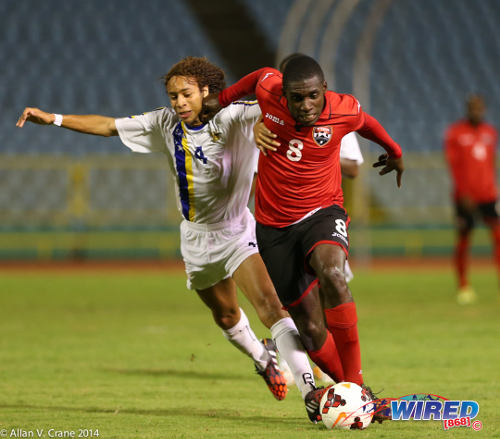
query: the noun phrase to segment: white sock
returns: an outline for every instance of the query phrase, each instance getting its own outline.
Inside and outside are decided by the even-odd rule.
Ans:
[[[280,320],[271,327],[271,334],[276,343],[279,353],[287,363],[294,377],[297,386],[301,392],[303,399],[308,392],[314,388],[315,384],[313,373],[311,366],[295,325],[291,318],[287,317]]]
[[[267,366],[270,356],[262,343],[258,340],[250,326],[248,319],[244,311],[240,308],[241,317],[239,322],[231,328],[223,331],[224,337],[240,350],[252,358],[257,365],[263,370]]]

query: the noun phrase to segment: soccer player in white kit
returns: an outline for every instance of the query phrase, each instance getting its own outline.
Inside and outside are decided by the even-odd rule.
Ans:
[[[286,382],[277,364],[274,340],[259,341],[250,327],[249,321],[237,302],[236,285],[241,289],[255,308],[263,324],[270,329],[281,356],[285,358],[293,372],[296,384],[304,397],[315,386],[312,371],[294,323],[282,307],[257,248],[255,234],[255,221],[247,206],[258,153],[253,142],[252,127],[262,114],[256,102],[236,102],[220,112],[208,124],[202,124],[199,118],[203,97],[225,88],[223,71],[203,58],[187,57],[175,65],[164,77],[166,89],[173,108],[162,108],[140,115],[117,119],[98,115],[64,115],[48,113],[36,108],[26,108],[16,124],[21,128],[28,121],[44,125],[53,124],[84,133],[105,136],[120,136],[121,141],[133,151],[141,153],[161,152],[165,154],[177,188],[179,209],[183,217],[181,225],[181,251],[185,264],[188,288],[196,290],[200,298],[211,310],[215,321],[229,341],[253,360],[258,373],[263,377],[276,399],[283,399],[287,391]]]

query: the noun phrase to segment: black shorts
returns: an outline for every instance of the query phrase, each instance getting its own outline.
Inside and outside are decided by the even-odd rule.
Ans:
[[[349,218],[344,209],[338,206],[335,205],[321,209],[309,217],[296,224],[281,228],[270,227],[257,223],[256,231],[259,250],[282,303],[285,308],[297,304],[317,283],[317,277],[309,265],[308,261],[311,253],[318,244],[328,243],[341,246],[347,256],[349,244],[348,232]]]
[[[497,204],[496,200],[491,202],[476,204],[474,209],[472,211],[463,206],[460,202],[455,202],[455,211],[459,228],[461,229],[470,230],[474,228],[476,222],[476,218],[480,217],[488,226],[498,222],[500,218],[497,209]]]

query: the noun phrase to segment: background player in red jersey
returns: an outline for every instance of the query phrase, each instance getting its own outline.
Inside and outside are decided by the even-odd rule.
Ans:
[[[374,166],[383,166],[380,175],[396,170],[399,187],[404,168],[401,149],[374,118],[364,112],[355,97],[328,91],[322,70],[315,60],[307,56],[298,56],[288,62],[283,73],[271,68],[264,68],[250,74],[219,94],[218,103],[222,106],[251,93],[256,93],[266,126],[276,134],[280,145],[273,154],[260,154],[256,192],[257,237],[261,254],[281,300],[294,320],[311,359],[336,381],[348,381],[363,385],[356,308],[344,276],[344,265],[348,248],[348,231],[349,219],[343,208],[339,151],[342,137],[353,130],[378,143],[387,151]],[[325,390],[317,388],[305,399],[310,414],[319,418],[319,401]],[[209,114],[217,110],[217,103],[210,100],[202,113]]]
[[[453,193],[457,223],[457,241],[454,261],[457,273],[459,286],[457,300],[459,304],[468,304],[476,301],[476,294],[469,284],[467,276],[467,257],[471,232],[474,227],[475,217],[481,217],[491,231],[497,268],[500,274],[500,227],[499,216],[496,208],[497,194],[495,159],[498,134],[495,128],[484,121],[485,105],[483,98],[477,95],[471,95],[466,102],[466,118],[452,124],[448,129],[445,136],[445,155],[450,168],[454,189]]]

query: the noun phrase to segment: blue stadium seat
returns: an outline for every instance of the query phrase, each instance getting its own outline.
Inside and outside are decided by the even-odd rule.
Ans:
[[[200,29],[187,6],[183,2],[175,0],[150,0],[140,3],[123,0],[88,0],[80,2],[63,2],[52,0],[41,2],[19,2],[15,0],[0,1],[0,25],[5,36],[0,53],[0,96],[4,113],[0,123],[0,153],[26,153],[39,151],[66,154],[100,153],[105,148],[110,152],[122,153],[127,150],[106,140],[48,129],[38,129],[29,126],[22,130],[16,130],[14,124],[24,106],[35,106],[55,112],[80,114],[93,113],[120,116],[139,113],[164,105],[168,102],[160,77],[177,61],[188,55],[205,56],[224,68],[215,49]]]
[[[500,81],[500,64],[497,60],[500,52],[500,35],[497,28],[500,21],[500,3],[496,0],[484,0],[476,2],[465,0],[398,0],[390,3],[378,30],[374,35],[372,57],[370,67],[370,105],[368,109],[385,124],[393,136],[397,139],[410,151],[439,151],[442,146],[442,134],[446,125],[463,114],[465,96],[471,92],[480,92],[486,96],[489,104],[489,120],[500,121]],[[382,5],[375,0],[361,0],[356,2],[344,28],[336,52],[332,54],[332,62],[335,66],[335,89],[342,92],[353,93],[354,63],[360,41],[367,28],[369,19]],[[272,47],[277,50],[280,42],[280,31],[285,24],[288,14],[298,2],[255,0],[241,0],[257,21]],[[318,32],[317,40],[310,55],[318,58],[321,40],[339,7],[344,6],[347,2],[340,0],[331,1],[325,17],[318,17],[316,24],[309,21],[312,11],[321,1],[309,2],[298,22],[297,29],[291,29],[289,37],[293,42],[291,51],[298,51],[312,32]]]

